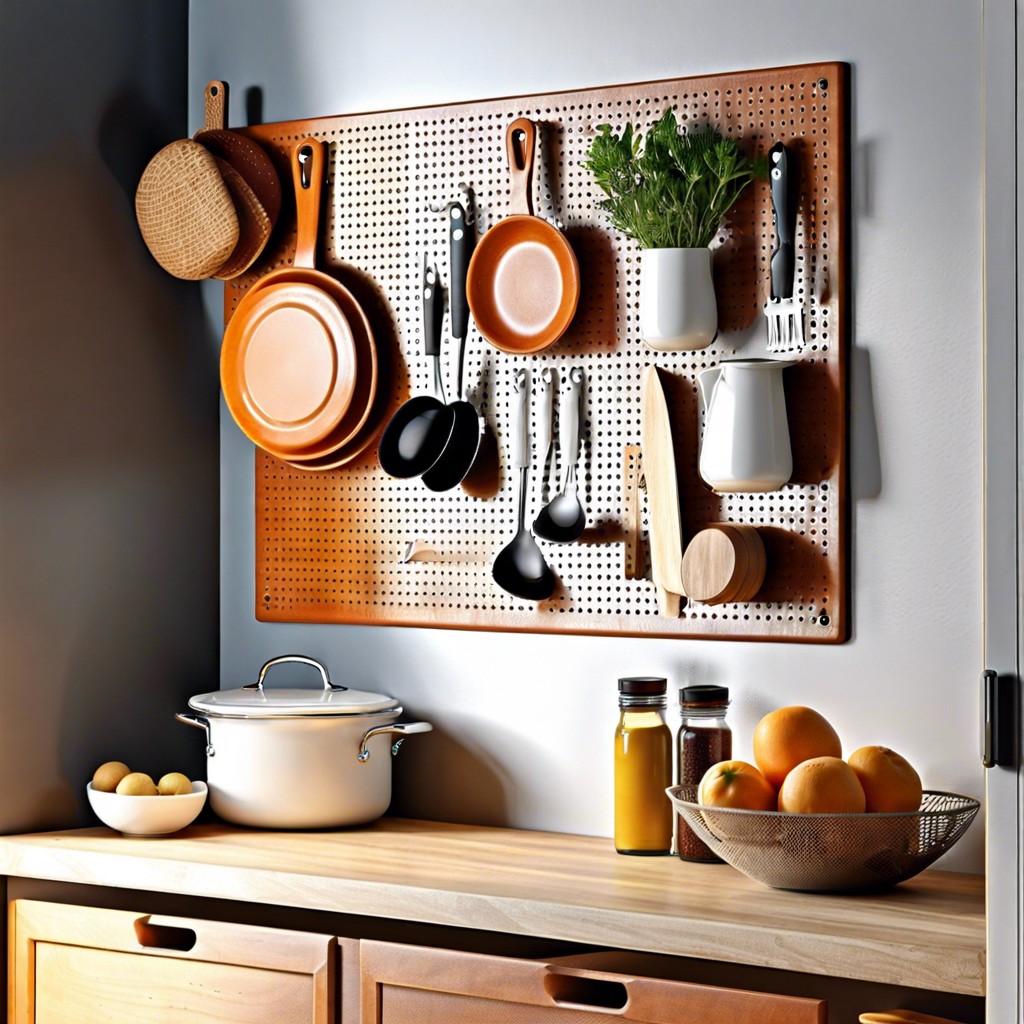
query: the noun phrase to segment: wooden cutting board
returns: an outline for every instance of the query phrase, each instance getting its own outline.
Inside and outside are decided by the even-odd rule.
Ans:
[[[683,539],[678,485],[672,429],[661,373],[658,367],[652,365],[645,368],[642,383],[641,408],[641,428],[643,469],[649,505],[649,535],[652,576],[658,590],[661,615],[678,618],[680,611],[680,596],[685,595],[682,579]]]

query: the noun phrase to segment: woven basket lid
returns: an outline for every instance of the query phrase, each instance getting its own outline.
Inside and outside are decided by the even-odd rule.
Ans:
[[[135,200],[137,219],[146,245],[159,264],[173,276],[188,280],[199,280],[212,276],[224,266],[238,244],[240,229],[238,216],[232,197],[213,156],[202,145],[191,140],[178,140],[161,149],[148,164],[139,183]]]
[[[214,158],[232,199],[239,222],[239,236],[237,244],[228,259],[212,276],[220,280],[228,280],[240,275],[249,269],[262,252],[271,233],[272,223],[258,198],[239,172],[225,160]]]

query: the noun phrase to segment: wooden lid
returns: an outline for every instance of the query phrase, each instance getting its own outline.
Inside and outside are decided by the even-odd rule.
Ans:
[[[696,533],[687,546],[682,559],[682,576],[685,593],[689,598],[706,603],[719,603],[730,599],[746,577],[747,563],[746,546],[739,534],[732,531],[710,527]]]
[[[711,604],[750,600],[761,587],[767,569],[763,543],[755,527],[747,525],[718,523],[699,531],[688,544],[682,559],[682,579],[686,594],[691,599]]]

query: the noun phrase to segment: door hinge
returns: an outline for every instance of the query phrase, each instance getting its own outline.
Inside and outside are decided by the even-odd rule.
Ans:
[[[989,768],[997,766],[1014,767],[1016,762],[1015,748],[1016,730],[1016,720],[1015,679],[1010,676],[1001,676],[993,670],[985,669],[981,677],[981,757],[984,767]]]

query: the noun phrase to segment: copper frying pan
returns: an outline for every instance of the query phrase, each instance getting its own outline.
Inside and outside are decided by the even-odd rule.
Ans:
[[[352,437],[369,414],[376,385],[377,363],[369,325],[362,308],[339,282],[315,269],[316,242],[325,162],[323,143],[311,138],[300,141],[292,150],[292,169],[296,195],[297,239],[293,265],[266,274],[241,300],[224,333],[220,365],[221,383],[228,408],[243,432],[258,445],[281,458],[300,458],[310,450],[321,456]]]
[[[580,276],[576,256],[564,235],[550,223],[533,215],[532,182],[536,142],[536,124],[527,118],[517,118],[506,131],[506,149],[511,185],[510,214],[492,226],[478,243],[471,260],[467,280],[467,299],[479,332],[499,350],[515,354],[538,352],[555,343],[568,327],[576,311],[580,288]]]

